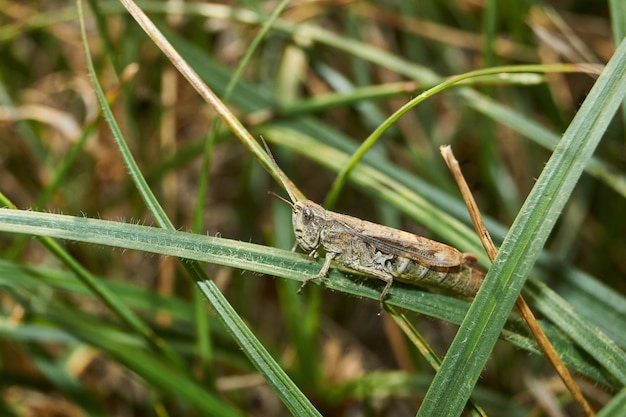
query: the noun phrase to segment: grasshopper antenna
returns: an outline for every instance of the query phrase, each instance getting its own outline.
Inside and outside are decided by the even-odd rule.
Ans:
[[[274,193],[270,193],[281,200],[289,204],[293,209],[294,207],[293,202],[294,204],[297,200],[294,194],[290,188],[281,169],[279,167],[268,145],[263,137],[261,136],[261,140],[269,157],[280,180],[282,186],[285,190],[289,196],[292,202],[290,202]]]
[[[295,210],[295,206],[293,203],[279,195],[271,191],[268,191],[268,195],[269,194],[279,200],[287,204],[291,207],[294,212]]]

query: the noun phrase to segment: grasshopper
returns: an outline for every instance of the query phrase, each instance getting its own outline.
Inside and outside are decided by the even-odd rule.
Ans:
[[[395,280],[432,289],[437,291],[452,292],[469,298],[476,294],[482,282],[484,274],[471,266],[477,261],[475,255],[461,252],[450,246],[400,230],[330,211],[310,200],[297,200],[289,188],[266,143],[266,149],[276,168],[284,187],[292,201],[277,197],[292,207],[292,223],[297,245],[311,256],[317,258],[322,248],[325,254],[324,264],[318,274],[306,278],[299,289],[298,294],[312,280],[325,278],[332,265],[342,270],[364,274],[383,280],[386,284],[379,298],[381,308],[389,290]]]

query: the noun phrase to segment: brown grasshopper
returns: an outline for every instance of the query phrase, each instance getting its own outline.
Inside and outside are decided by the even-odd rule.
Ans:
[[[267,150],[292,201],[279,198],[291,206],[293,211],[292,222],[297,244],[311,256],[317,258],[321,248],[325,253],[324,263],[318,274],[305,279],[298,291],[299,294],[309,281],[325,278],[333,262],[338,269],[365,274],[383,280],[386,284],[379,298],[381,306],[394,280],[469,297],[476,295],[485,274],[471,266],[477,261],[475,255],[461,252],[450,246],[400,230],[326,210],[321,206],[310,200],[297,201],[293,193],[289,189],[266,144]]]

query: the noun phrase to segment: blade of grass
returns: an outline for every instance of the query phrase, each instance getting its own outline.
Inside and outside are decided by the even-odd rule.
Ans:
[[[324,206],[328,209],[332,209],[350,173],[365,154],[381,137],[385,131],[386,131],[406,113],[425,100],[432,97],[445,90],[459,84],[475,78],[479,80],[486,76],[505,73],[505,74],[526,73],[536,72],[540,73],[561,72],[577,72],[586,69],[575,65],[565,64],[557,64],[553,65],[527,65],[494,67],[472,71],[459,75],[451,77],[421,93],[397,110],[375,129],[353,154],[348,162],[346,163],[337,176],[326,198]]]
[[[607,405],[597,414],[597,417],[621,417],[626,415],[626,388],[623,388],[617,395],[611,399]]]
[[[417,397],[421,397],[428,386],[430,376],[423,374],[410,374],[398,371],[389,372],[371,372],[361,377],[342,384],[339,391],[335,394],[338,402],[345,397],[353,400],[357,398],[369,399],[373,397],[383,399],[389,396],[406,398],[412,400]],[[474,396],[477,401],[485,406],[488,416],[525,417],[532,415],[531,410],[520,404],[512,405],[509,398],[485,389],[477,388]]]
[[[583,349],[614,375],[622,384],[626,384],[626,354],[613,340],[584,318],[577,314],[569,314],[567,320],[554,320],[558,327],[568,334]],[[545,284],[537,281],[529,281],[526,291],[531,296],[535,306],[548,316],[558,317],[564,311],[573,311],[572,306],[568,304]]]
[[[404,333],[412,343],[435,371],[439,370],[441,364],[441,360],[427,342],[421,335],[406,316],[391,306],[387,306],[389,313],[395,321],[398,326]],[[471,398],[469,399],[472,415],[482,416],[486,417],[486,415],[479,405]]]
[[[104,326],[85,314],[74,311],[69,311],[64,306],[48,305],[43,313],[46,319],[71,333],[79,339],[102,350],[150,383],[150,386],[159,387],[165,392],[173,396],[179,396],[208,415],[239,417],[244,416],[241,412],[214,393],[209,393],[205,387],[189,377],[185,369],[173,368],[161,356],[148,353],[142,344],[134,344],[127,334]]]
[[[31,344],[24,347],[29,352],[35,367],[41,372],[42,376],[54,386],[60,389],[69,398],[82,408],[89,415],[94,417],[99,416],[105,417],[109,414],[104,410],[104,406],[87,388],[83,386],[79,378],[72,373],[67,361],[61,362],[51,358],[50,353],[40,345]]]
[[[45,213],[0,209],[0,231],[52,237],[161,254],[248,270],[274,276],[302,281],[318,272],[321,264],[306,256],[289,251],[232,240],[124,223]],[[437,294],[420,291],[413,286],[399,284],[391,287],[389,303],[408,310],[434,317],[459,325],[468,310],[467,302]],[[594,368],[598,366],[587,357],[582,356],[566,337],[541,323],[568,366],[610,387],[615,387],[615,382]],[[333,269],[325,285],[330,289],[363,298],[378,300],[383,284],[377,280],[346,275]],[[521,324],[511,321],[503,334],[503,338],[526,350],[539,351]],[[626,370],[626,359],[609,350],[600,353],[600,361],[609,361]],[[598,335],[592,332],[584,336],[593,340]]]
[[[42,236],[40,239],[41,244],[52,254],[64,264],[69,270],[73,272],[77,280],[85,286],[93,294],[99,299],[132,330],[143,337],[155,350],[159,351],[173,363],[178,366],[182,366],[182,360],[160,337],[123,303],[117,295],[101,283],[85,268],[54,240],[46,236]],[[4,205],[14,210],[16,209],[15,205],[4,195],[0,192],[0,202]],[[25,242],[25,240],[18,240],[18,242]]]
[[[196,200],[193,211],[192,230],[197,233],[203,230],[203,221],[206,210],[206,196],[208,192],[212,156],[214,144],[221,127],[221,119],[214,118],[204,145],[202,163],[196,195]],[[283,0],[275,9],[269,17],[244,54],[228,83],[223,98],[223,103],[228,103],[234,89],[240,79],[252,56],[269,30],[272,24],[282,13],[288,4],[290,0]],[[201,304],[201,297],[196,297],[196,306],[195,310],[198,339],[199,355],[205,368],[209,366],[210,350],[209,336],[207,319]]]
[[[471,306],[429,390],[417,416],[439,416],[460,414],[487,360],[499,333],[523,285],[560,213],[585,166],[624,97],[626,90],[626,42],[622,42],[596,83],[555,150],[506,237],[482,287]]]
[[[252,56],[273,24],[282,13],[288,4],[290,0],[283,0],[275,9],[264,24],[261,29],[247,49],[244,55],[238,64],[232,76],[229,80],[222,98],[222,102],[226,105],[229,101],[234,90],[249,62]],[[201,229],[201,224],[205,209],[204,205],[206,192],[208,188],[208,182],[210,167],[210,159],[214,142],[221,126],[220,120],[218,117],[211,126],[211,130],[208,135],[203,154],[203,164],[201,172],[199,185],[197,190],[196,205],[194,208],[194,231],[199,232]]]
[[[277,172],[276,167],[260,145],[251,135],[243,125],[221,101],[217,95],[205,84],[195,71],[157,28],[154,24],[132,0],[121,0],[122,3],[141,27],[197,92],[217,113],[222,120],[252,153],[276,181],[280,183],[281,174]],[[299,189],[286,178],[287,186],[297,195],[298,199],[303,198]]]
[[[83,150],[87,140],[94,130],[94,125],[91,125],[84,129],[81,136],[77,142],[73,144],[69,151],[62,161],[55,166],[54,175],[43,191],[39,194],[33,207],[37,210],[45,208],[53,194],[60,188],[63,181],[66,177],[69,170],[74,164],[76,160]],[[26,240],[16,239],[13,243],[11,248],[5,252],[5,257],[12,259],[16,258],[22,250]]]
[[[609,6],[611,22],[611,26],[613,34],[613,40],[615,44],[619,44],[626,36],[626,2],[619,0],[609,0],[608,4]],[[622,116],[622,121],[626,123],[626,98],[621,108]]]
[[[532,311],[521,294],[517,298],[516,305],[517,309],[546,357],[550,362],[557,373],[578,404],[582,407],[587,416],[593,416],[594,412],[566,367],[548,338],[539,325]],[[452,151],[451,147],[447,145],[440,148],[443,157],[459,189],[466,204],[477,234],[480,238],[483,246],[491,261],[494,261],[497,255],[497,250],[481,216],[478,206],[462,172],[458,161]]]
[[[197,262],[182,262],[185,268],[206,296],[218,316],[223,322],[244,352],[255,366],[262,374],[288,409],[296,415],[319,415],[316,409],[275,361],[238,315],[234,309],[223,296],[213,281],[208,278],[201,265]],[[139,193],[160,227],[172,231],[174,227],[145,181],[126,143],[107,103],[102,89],[98,82],[91,58],[85,30],[85,24],[82,12],[82,0],[76,0],[80,18],[82,40],[89,70],[97,97],[105,117],[113,134],[116,143]],[[124,1],[124,5],[134,12],[133,16],[138,19],[145,29],[157,37],[161,36],[154,26],[133,2]],[[193,85],[204,91],[210,96],[216,98],[205,85]],[[177,53],[169,58],[183,60]]]

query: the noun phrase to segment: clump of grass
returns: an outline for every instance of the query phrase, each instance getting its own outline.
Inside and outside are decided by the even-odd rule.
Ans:
[[[297,415],[392,414],[459,415],[471,394],[473,413],[524,415],[539,409],[581,415],[511,308],[520,290],[542,317],[541,323],[566,365],[578,373],[583,391],[603,416],[623,414],[626,373],[623,284],[625,179],[618,167],[623,158],[623,112],[609,125],[624,97],[624,49],[611,46],[623,31],[619,2],[611,2],[612,21],[599,26],[591,15],[537,7],[466,9],[450,4],[388,6],[305,4],[267,11],[263,3],[222,5],[150,3],[141,6],[187,62],[247,128],[230,133],[118,3],[92,2],[84,19],[90,64],[84,57],[77,7],[45,10],[46,5],[12,3],[0,27],[3,139],[0,143],[2,205],[14,208],[0,210],[3,330],[2,411],[15,416],[54,411],[66,415]],[[489,272],[485,288],[473,303],[399,284],[393,286],[388,302],[407,311],[408,316],[379,316],[377,299],[383,283],[332,271],[323,287],[310,285],[300,297],[295,294],[299,281],[318,272],[320,263],[289,250],[293,242],[289,207],[266,196],[275,187],[256,160],[270,167],[251,138],[262,136],[271,144],[280,166],[308,197],[322,203],[332,187],[336,210],[428,236],[479,255],[480,262]],[[488,263],[437,148],[445,142],[454,147],[501,251],[492,268]],[[363,141],[374,146],[352,165],[349,158]],[[426,361],[415,347],[420,337],[432,345]],[[447,356],[438,375],[427,364]],[[345,183],[334,178],[343,171]]]

